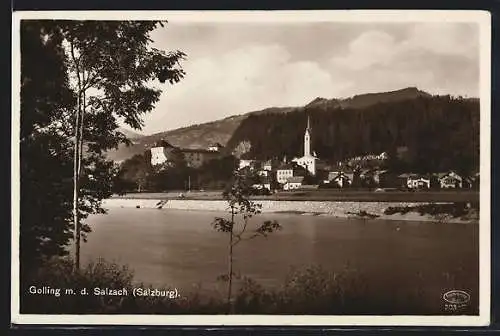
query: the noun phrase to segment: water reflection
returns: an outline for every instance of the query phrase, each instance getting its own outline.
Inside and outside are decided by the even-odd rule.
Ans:
[[[268,214],[258,216],[254,220],[277,219],[283,226],[282,230],[265,238],[240,243],[235,252],[236,270],[269,286],[276,286],[282,283],[291,267],[300,267],[317,263],[329,269],[338,270],[346,268],[357,270],[369,275],[374,284],[378,282],[392,283],[397,286],[409,281],[419,272],[434,274],[438,278],[444,272],[465,274],[478,274],[478,225],[442,224],[419,222],[406,222],[375,220],[352,220],[320,216]],[[167,285],[183,288],[191,288],[199,283],[209,287],[217,286],[216,277],[226,271],[228,238],[225,234],[214,231],[211,225],[213,218],[222,214],[213,212],[118,208],[114,208],[106,215],[93,216],[88,220],[93,229],[88,242],[82,246],[82,263],[100,257],[127,265],[135,271],[137,280],[158,286]]]

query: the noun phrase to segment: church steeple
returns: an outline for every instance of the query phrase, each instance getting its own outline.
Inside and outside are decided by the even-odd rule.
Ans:
[[[307,127],[305,131],[304,138],[304,155],[305,157],[309,157],[311,154],[310,150],[311,146],[311,135],[310,118],[308,114],[307,121]]]

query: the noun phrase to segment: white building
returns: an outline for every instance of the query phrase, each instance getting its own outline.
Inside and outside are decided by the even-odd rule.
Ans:
[[[257,172],[258,176],[264,177],[268,177],[270,173],[270,171],[263,169],[262,169]]]
[[[452,171],[450,171],[451,172],[437,174],[437,177],[440,184],[440,188],[462,188],[463,186],[463,180],[461,176],[456,173]]]
[[[302,184],[304,177],[302,176],[293,176],[288,178],[283,188],[285,190],[292,190],[299,189],[302,185]]]
[[[171,163],[172,157],[174,155],[174,151],[177,151],[177,153],[181,154],[187,165],[188,166],[197,168],[201,166],[206,162],[220,157],[219,151],[208,150],[204,149],[198,149],[182,148],[176,147],[172,145],[163,139],[154,144],[154,145],[151,149],[151,162],[152,166],[163,164],[167,164]]]
[[[214,151],[218,152],[225,147],[223,146],[219,143],[213,143],[215,144],[211,144],[208,148],[209,151]]]
[[[415,174],[413,176],[413,174],[408,177],[407,182],[407,187],[411,189],[429,189],[430,187],[431,182],[429,177]]]
[[[262,169],[268,171],[272,171],[272,163],[270,160],[265,162],[264,163],[262,167]]]
[[[170,151],[175,148],[171,144],[164,140],[162,140],[154,144],[154,147],[151,148],[151,163],[153,166],[161,164],[168,161],[169,159],[169,155]]]
[[[295,158],[291,161],[298,163],[297,164],[308,170],[311,175],[316,175],[316,165],[317,157],[311,153],[311,133],[310,121],[309,116],[307,122],[307,127],[305,131],[304,138],[304,155],[299,158]]]
[[[279,167],[276,171],[276,180],[281,184],[285,184],[290,177],[293,177],[293,174],[294,170],[292,165],[290,164],[286,164]]]
[[[248,167],[253,168],[253,163],[254,165],[255,160],[248,160],[240,159],[239,162],[239,169],[244,169],[242,168]]]
[[[329,175],[329,179],[330,183],[336,185],[341,188],[343,188],[351,185],[352,183],[352,178],[353,178],[351,174],[342,172],[343,171],[339,171],[337,172],[330,172]]]

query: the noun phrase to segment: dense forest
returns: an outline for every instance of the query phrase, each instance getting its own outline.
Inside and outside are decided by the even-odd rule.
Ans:
[[[334,107],[330,105],[312,104],[285,114],[268,113],[248,116],[236,130],[226,146],[229,152],[243,143],[250,143],[249,150],[241,157],[260,159],[281,158],[285,156],[289,159],[303,154],[303,135],[309,114],[312,128],[312,150],[316,152],[319,158],[332,162],[343,160],[354,156],[387,152],[394,155],[399,147],[407,147],[411,154],[412,160],[406,168],[416,172],[437,172],[452,169],[463,174],[469,174],[478,168],[479,160],[479,100],[447,96],[423,96],[400,101],[380,103],[359,109]]]

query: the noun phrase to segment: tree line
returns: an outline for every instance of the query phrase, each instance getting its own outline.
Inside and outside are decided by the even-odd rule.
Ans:
[[[173,190],[197,190],[201,189],[212,190],[223,190],[231,180],[234,172],[238,166],[238,159],[230,154],[219,158],[204,162],[201,166],[196,168],[188,166],[181,153],[172,156],[169,161],[159,165],[151,166],[151,155],[150,151],[146,151],[142,154],[138,154],[122,162],[118,171],[114,179],[114,191],[118,193],[133,192],[159,192]]]
[[[229,152],[243,143],[251,144],[241,158],[264,159],[287,157],[289,161],[294,157],[303,155],[303,137],[308,115],[310,116],[312,131],[312,150],[322,159],[333,162],[341,161],[355,156],[387,152],[395,159],[399,146],[408,148],[411,159],[404,168],[416,172],[438,172],[452,169],[464,174],[470,174],[479,167],[479,100],[447,96],[423,96],[410,99],[376,104],[360,109],[332,107],[322,108],[313,104],[287,113],[272,113],[252,115],[245,119],[233,134],[227,145]]]

